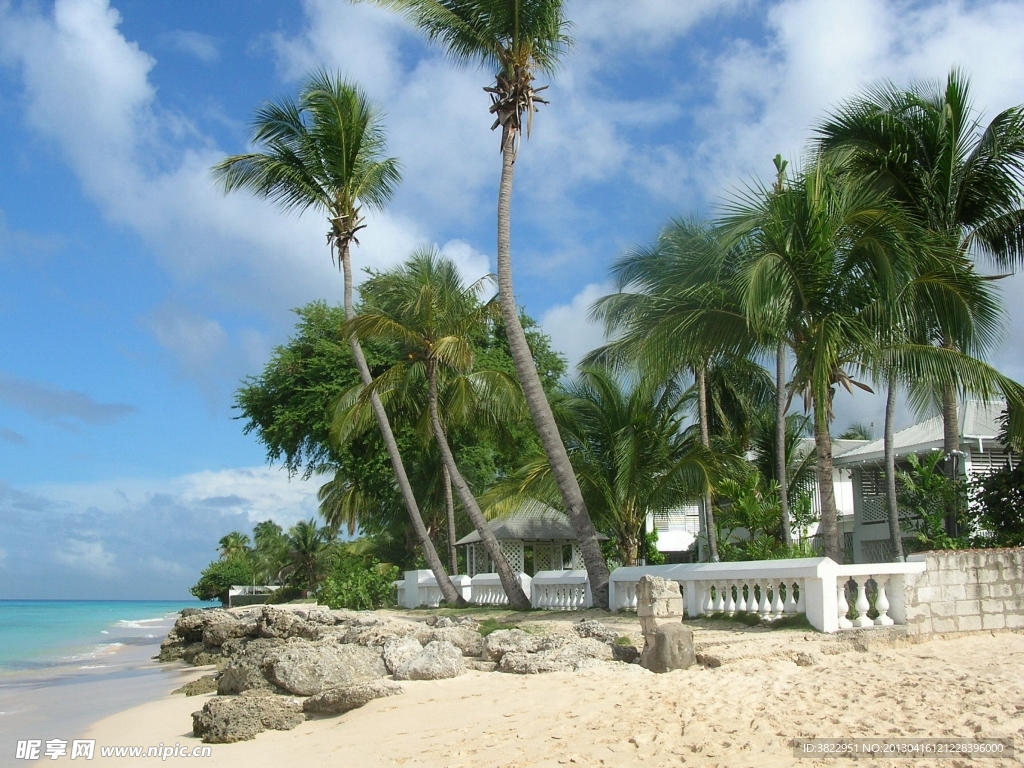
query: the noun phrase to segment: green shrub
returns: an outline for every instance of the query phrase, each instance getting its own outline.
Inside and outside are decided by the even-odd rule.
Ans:
[[[973,546],[1002,547],[1016,547],[1024,545],[1024,464],[1019,463],[1013,468],[1008,467],[978,479],[976,483],[972,517],[977,533],[972,540]]]
[[[300,588],[292,586],[284,586],[272,592],[266,601],[267,604],[281,604],[304,598],[306,592]]]
[[[202,572],[199,582],[190,589],[191,593],[200,600],[209,601],[219,599],[226,604],[229,590],[232,585],[248,585],[252,583],[254,577],[253,570],[248,560],[241,557],[233,557],[225,560],[218,560],[213,562]]]
[[[376,559],[342,551],[337,554],[330,572],[318,591],[318,600],[333,609],[370,610],[394,605],[393,592],[393,582],[399,577],[399,569],[395,566],[378,563]]]

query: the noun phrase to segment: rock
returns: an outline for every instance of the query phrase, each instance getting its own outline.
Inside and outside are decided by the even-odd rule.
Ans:
[[[217,609],[201,611],[184,615],[177,620],[168,637],[174,636],[189,643],[201,642],[204,629],[210,621],[223,616],[228,616],[227,612]]]
[[[467,669],[482,672],[493,672],[497,670],[497,663],[480,659],[464,659],[464,663]]]
[[[186,617],[201,614],[204,609],[198,608],[183,608],[179,613],[182,617]]]
[[[423,651],[423,647],[415,637],[404,637],[402,638],[394,638],[386,643],[383,650],[382,658],[388,673],[393,675],[397,668],[407,661],[420,655]]]
[[[336,617],[329,609],[317,607],[308,611],[305,616],[306,621],[313,624],[328,626],[333,626],[338,623]]]
[[[257,620],[252,616],[239,619],[232,617],[221,618],[208,623],[203,631],[202,640],[205,645],[211,647],[221,647],[227,640],[245,637],[253,637],[257,635]]]
[[[433,641],[449,642],[459,648],[464,656],[471,657],[480,657],[484,650],[484,639],[476,629],[454,624],[449,626],[437,627],[418,632],[415,638],[424,646]]]
[[[596,665],[602,661],[613,661],[612,646],[592,638],[574,638],[569,636],[559,646],[533,653],[509,652],[503,655],[497,667],[503,672],[515,674],[534,674],[561,671],[577,671]]]
[[[694,664],[696,660],[693,644],[692,630],[680,624],[671,624],[658,628],[654,634],[653,643],[645,648],[641,656],[640,663],[643,667],[653,672],[661,673],[679,669],[685,669]]]
[[[820,664],[820,657],[816,654],[799,652],[794,655],[793,660],[796,665],[801,666],[814,666]]]
[[[575,634],[582,638],[593,638],[603,642],[614,643],[617,639],[617,634],[596,620],[582,620],[573,625],[572,629]]]
[[[320,644],[291,640],[288,644],[269,655],[263,666],[264,673],[269,681],[293,694],[304,696],[314,695],[328,689],[383,677],[388,674],[379,650],[352,645]]]
[[[286,639],[296,637],[312,640],[317,636],[318,625],[308,622],[301,618],[294,612],[287,610],[264,607],[257,620],[258,636],[266,638]]]
[[[215,675],[205,675],[188,683],[173,691],[172,694],[177,694],[182,693],[188,696],[200,695],[217,691],[218,687],[217,679]]]
[[[339,641],[343,643],[367,646],[377,646],[382,647],[392,638],[414,635],[423,628],[421,624],[405,621],[399,621],[370,615],[366,617],[361,617],[351,622],[344,636]]]
[[[644,651],[653,646],[656,631],[662,626],[681,623],[684,611],[680,589],[677,582],[645,575],[639,581],[637,587],[637,613],[644,639]]]
[[[614,644],[611,646],[614,660],[629,663],[636,663],[641,655],[639,649],[631,645],[624,645]]]
[[[488,660],[499,662],[506,653],[532,653],[540,650],[544,644],[542,636],[533,635],[518,629],[497,630],[486,636],[483,643],[483,656]]]
[[[300,703],[295,700],[264,693],[248,692],[240,696],[216,697],[207,702],[201,710],[193,713],[193,734],[205,743],[229,743],[252,739],[260,732],[268,729],[277,730],[291,730],[305,720]]]
[[[425,620],[426,625],[433,628],[445,628],[455,626],[455,622],[450,617],[442,616],[430,616]]]
[[[330,715],[337,715],[363,706],[374,699],[405,693],[403,687],[394,681],[383,679],[378,679],[330,689],[309,698],[303,702],[303,712]]]
[[[716,668],[722,666],[722,659],[718,656],[710,654],[696,654],[695,658],[698,663],[708,668]]]
[[[161,642],[159,654],[154,658],[161,662],[167,662],[181,660],[183,657],[183,651],[188,645],[185,641],[178,639],[171,639],[170,637]]]
[[[259,638],[247,642],[241,652],[231,658],[222,671],[218,681],[218,691],[219,695],[239,694],[248,690],[262,690],[277,691],[278,687],[267,679],[264,672],[264,667],[270,655],[286,644],[281,639]]]
[[[397,668],[394,674],[395,680],[429,680],[453,678],[461,674],[465,669],[462,651],[450,642],[442,641],[432,641],[423,650],[421,654],[407,661]]]
[[[223,657],[220,648],[207,646],[202,643],[191,643],[183,649],[181,659],[186,662],[195,666],[203,666],[215,664]]]

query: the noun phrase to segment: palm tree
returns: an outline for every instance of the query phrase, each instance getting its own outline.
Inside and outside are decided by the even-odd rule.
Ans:
[[[566,388],[565,398],[558,402],[555,412],[589,509],[604,532],[612,536],[625,565],[633,566],[646,557],[646,524],[648,516],[663,514],[701,496],[719,471],[717,459],[684,429],[685,401],[693,395],[674,378],[664,382],[642,377],[632,381],[603,366],[586,366]],[[527,497],[553,506],[561,498],[545,455],[537,455],[526,462],[520,471],[489,494],[491,513],[520,506]]]
[[[441,455],[444,468],[497,571],[511,606],[519,610],[529,610],[531,603],[506,558],[453,454],[439,405],[444,396],[447,414],[454,420],[465,422],[474,414],[480,416],[483,398],[493,407],[514,405],[517,388],[509,377],[495,371],[473,372],[475,358],[469,336],[474,329],[486,320],[494,305],[481,304],[478,298],[482,283],[464,286],[454,263],[432,250],[417,252],[404,265],[372,277],[363,288],[364,308],[350,323],[359,337],[387,339],[401,345],[403,359],[375,382],[377,391],[395,392],[425,381],[428,390],[424,416]]]
[[[385,139],[379,116],[358,87],[321,70],[308,77],[297,103],[287,99],[261,107],[254,122],[253,141],[263,151],[226,158],[212,170],[226,192],[246,189],[271,200],[287,210],[317,209],[327,214],[330,226],[328,237],[333,256],[336,250],[344,278],[344,299],[347,318],[354,317],[350,249],[364,225],[362,206],[381,210],[392,195],[400,177],[398,161],[384,156]],[[447,602],[464,604],[449,579],[426,530],[385,409],[375,396],[372,405],[406,506],[427,561]],[[364,385],[368,386],[373,380],[357,337],[350,336],[351,348]]]
[[[475,64],[496,69],[495,83],[485,89],[491,96],[490,112],[496,117],[492,129],[501,128],[502,167],[497,206],[497,274],[501,309],[517,374],[541,440],[554,472],[566,511],[577,536],[588,575],[595,605],[607,609],[608,566],[602,555],[598,538],[543,387],[521,322],[513,286],[511,243],[511,208],[515,161],[523,133],[529,136],[538,105],[548,103],[538,95],[545,87],[536,87],[535,75],[553,73],[570,42],[563,0],[373,0],[377,4],[401,12],[424,32],[429,40],[443,45],[452,59],[460,64]]]
[[[287,537],[287,561],[281,572],[282,578],[304,588],[307,594],[315,590],[325,569],[334,541],[325,529],[318,528],[314,520],[297,522],[289,531]]]
[[[1021,188],[1024,177],[1024,104],[1001,112],[986,125],[973,110],[968,77],[954,68],[943,85],[920,84],[906,90],[887,83],[875,87],[839,108],[817,128],[822,148],[851,153],[853,171],[883,187],[929,238],[920,245],[960,254],[969,267],[970,257],[983,257],[1001,268],[1014,268],[1024,263],[1024,205]],[[939,394],[944,427],[944,450],[947,456],[960,447],[956,392],[965,390],[962,380],[930,381]],[[951,350],[957,347],[956,329],[938,325],[933,328],[937,344]],[[1015,432],[1024,427],[1024,413],[1013,417]],[[976,355],[986,350],[982,349],[964,350]]]
[[[257,577],[261,583],[266,584],[274,583],[284,563],[287,550],[286,537],[281,526],[271,520],[267,520],[256,524],[254,528],[253,538],[254,542],[254,567],[257,571]]]
[[[218,546],[218,550],[220,553],[220,559],[225,560],[235,558],[248,559],[251,552],[250,539],[248,535],[238,531],[233,531],[220,539]]]

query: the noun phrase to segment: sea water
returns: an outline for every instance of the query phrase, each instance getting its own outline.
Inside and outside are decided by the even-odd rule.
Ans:
[[[56,601],[0,600],[0,767],[25,763],[16,759],[16,742],[28,739],[74,739],[92,723],[110,715],[169,694],[189,672],[180,664],[158,664],[152,660],[183,607],[203,607],[198,601]]]

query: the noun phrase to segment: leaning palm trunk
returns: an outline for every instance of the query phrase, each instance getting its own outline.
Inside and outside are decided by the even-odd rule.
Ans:
[[[438,407],[437,374],[432,364],[428,362],[429,392],[429,407],[432,431],[439,447],[445,467],[469,517],[480,536],[481,540],[493,563],[511,607],[517,610],[529,610],[532,606],[529,598],[525,593],[519,580],[509,565],[500,545],[488,524],[471,490],[459,470],[441,422]]]
[[[467,602],[455,589],[431,540],[415,499],[387,413],[379,397],[375,392],[371,392],[371,405],[376,417],[396,476],[400,491],[425,557],[446,602],[454,605],[465,606]],[[347,320],[351,321],[355,317],[352,292],[352,278],[349,248],[346,241],[339,247],[344,277],[344,301]],[[369,388],[373,379],[357,336],[353,332],[348,339],[364,386]]]
[[[451,573],[459,573],[456,545],[457,535],[456,528],[453,496],[451,478],[447,466],[442,466],[447,526],[448,549]]]
[[[901,562],[905,559],[903,550],[897,499],[895,460],[894,431],[894,425],[896,406],[897,386],[895,376],[891,375],[888,382],[888,387],[885,416],[884,439],[884,451],[887,511],[891,542],[894,556],[897,561]]]
[[[941,402],[943,426],[943,447],[945,474],[953,482],[957,481],[958,464],[953,457],[955,451],[959,451],[960,445],[960,431],[957,396],[956,390],[952,384],[942,386],[941,397]],[[949,536],[958,536],[956,508],[951,502],[946,508],[946,528]],[[942,345],[948,348],[954,348],[954,343],[947,338]]]
[[[828,405],[815,396],[814,405],[815,440],[817,456],[816,468],[820,505],[820,519],[819,530],[824,543],[826,556],[841,564],[844,560],[838,529],[838,513],[834,494],[832,444],[829,430]]]
[[[514,176],[515,148],[515,132],[509,131],[504,134],[502,150],[503,163],[499,189],[497,259],[500,303],[507,334],[511,356],[535,425],[549,460],[585,564],[595,607],[607,609],[609,570],[601,550],[596,530],[590,517],[575,474],[542,386],[520,319],[512,282],[511,257],[511,202]]]
[[[710,433],[708,419],[708,410],[706,376],[706,367],[702,364],[696,372],[698,388],[698,401],[701,438],[702,445],[706,449],[710,449]],[[704,517],[709,553],[710,562],[719,562],[719,557],[712,496],[709,485],[704,492]]]
[[[776,458],[777,478],[780,485],[779,489],[783,543],[788,549],[793,546],[789,508],[786,445],[787,430],[786,417],[787,404],[786,383],[786,343],[780,339],[777,350],[776,383],[777,389],[776,412]]]

